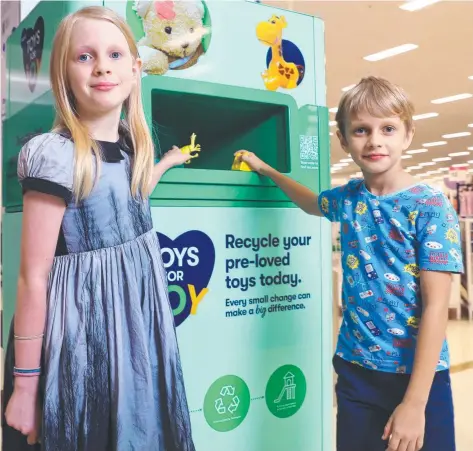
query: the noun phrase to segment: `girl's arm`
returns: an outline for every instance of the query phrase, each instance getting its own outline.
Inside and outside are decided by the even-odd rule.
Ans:
[[[173,146],[173,148],[163,155],[161,159],[158,163],[154,165],[150,192],[154,191],[158,183],[164,174],[166,172],[170,169],[175,166],[179,166],[187,162],[191,158],[190,154],[182,153],[179,147]]]
[[[65,210],[65,202],[61,198],[33,191],[27,191],[24,196],[20,267],[16,308],[14,322],[15,337],[32,337],[43,334],[45,325],[47,288],[49,273],[52,265],[60,229]],[[15,364],[16,368],[34,369],[40,366],[42,344],[43,340],[41,338],[24,340],[15,339]],[[15,377],[15,390],[37,391],[38,377]]]

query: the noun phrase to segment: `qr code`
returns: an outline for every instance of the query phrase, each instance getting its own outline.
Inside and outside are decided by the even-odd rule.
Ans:
[[[314,136],[300,135],[300,157],[301,161],[307,161],[307,160],[311,161],[318,162],[318,137]]]

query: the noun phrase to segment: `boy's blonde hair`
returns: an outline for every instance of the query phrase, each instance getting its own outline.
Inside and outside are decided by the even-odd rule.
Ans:
[[[346,138],[346,128],[351,118],[355,117],[359,114],[365,112],[374,117],[390,117],[397,116],[403,121],[408,132],[412,130],[413,126],[413,121],[414,107],[404,90],[400,87],[382,78],[371,76],[362,79],[356,86],[344,93],[340,101],[337,113],[335,118],[339,129],[343,137]]]
[[[96,141],[92,139],[86,126],[81,123],[75,108],[75,100],[69,84],[67,73],[67,62],[69,58],[69,44],[73,28],[79,19],[91,19],[107,21],[115,25],[125,35],[132,57],[136,60],[139,56],[138,51],[133,34],[126,22],[116,13],[110,9],[98,6],[92,6],[83,8],[65,17],[61,22],[57,30],[53,43],[50,62],[50,77],[56,104],[56,116],[53,131],[68,131],[71,135],[75,148],[75,160],[73,193],[77,202],[90,194],[99,175],[101,163],[101,152]],[[138,73],[136,84],[123,105],[124,120],[120,124],[120,135],[126,135],[131,143],[134,154],[131,187],[131,191],[135,197],[139,192],[144,196],[149,195],[154,159],[154,147],[148,126],[143,111],[141,95],[141,77]],[[94,176],[94,154],[96,162],[95,177]]]

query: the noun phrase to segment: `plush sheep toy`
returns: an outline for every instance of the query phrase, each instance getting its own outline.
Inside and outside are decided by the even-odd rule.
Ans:
[[[134,9],[142,21],[145,36],[138,42],[140,55],[143,60],[143,69],[148,75],[165,74],[170,69],[184,69],[194,65],[203,52],[202,43],[202,38],[209,31],[203,26],[204,8],[202,1],[198,0],[188,0],[166,1],[162,0],[152,1],[137,0],[134,5]]]

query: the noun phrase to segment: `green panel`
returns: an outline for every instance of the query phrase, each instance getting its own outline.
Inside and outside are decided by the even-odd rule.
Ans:
[[[15,308],[17,293],[17,289],[20,261],[20,246],[22,213],[15,214],[4,214],[2,220],[2,293],[3,315],[2,332],[4,345],[6,345]]]
[[[324,107],[318,107],[319,131],[319,135],[325,138],[320,140],[319,156],[320,168],[320,181],[319,192],[330,188],[331,184],[330,165],[330,145],[329,122],[329,115],[328,108]]]
[[[182,146],[188,144],[192,133],[197,135],[196,143],[200,144],[202,149],[198,158],[193,159],[189,165],[173,169],[164,175],[151,198],[162,200],[187,198],[187,192],[191,193],[193,199],[209,200],[206,191],[211,195],[210,200],[233,200],[288,201],[287,197],[269,180],[254,173],[230,171],[235,151],[242,149],[253,151],[274,167],[314,190],[318,189],[318,147],[315,148],[315,165],[309,169],[302,162],[301,143],[302,139],[314,137],[317,143],[319,139],[318,107],[306,105],[299,110],[293,98],[287,94],[257,90],[191,80],[164,77],[148,76],[143,81],[143,99],[145,110],[152,113],[147,115],[159,148],[164,153],[174,145]],[[204,190],[198,185],[209,185],[210,190]],[[319,138],[324,140],[328,135],[326,130]],[[242,189],[253,185],[254,190]]]
[[[54,113],[53,100],[50,90],[26,107],[4,121],[3,130],[3,152],[2,159],[3,163],[2,167],[3,193],[3,206],[9,209],[16,206],[22,205],[22,192],[17,176],[17,164],[18,154],[22,146],[31,139],[35,135],[50,131],[54,118]]]

